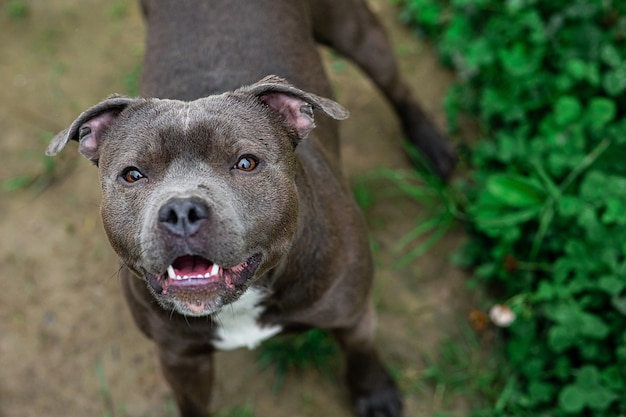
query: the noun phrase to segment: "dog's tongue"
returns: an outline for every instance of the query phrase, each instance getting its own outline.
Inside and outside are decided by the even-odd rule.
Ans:
[[[202,276],[210,272],[214,264],[199,256],[191,255],[187,255],[177,258],[172,265],[176,274],[182,276]]]

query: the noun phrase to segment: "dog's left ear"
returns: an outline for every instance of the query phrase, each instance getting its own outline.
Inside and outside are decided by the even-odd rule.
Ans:
[[[237,89],[235,93],[249,94],[257,97],[282,118],[283,122],[289,127],[298,140],[305,139],[315,126],[314,121],[313,110],[319,110],[337,120],[345,120],[349,115],[348,111],[336,102],[327,98],[321,97],[311,93],[305,92],[293,86],[283,79],[272,75],[266,77],[254,84]]]

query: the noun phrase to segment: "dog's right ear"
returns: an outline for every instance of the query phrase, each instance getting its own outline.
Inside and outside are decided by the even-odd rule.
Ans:
[[[112,96],[87,110],[80,115],[69,127],[55,136],[48,147],[46,153],[49,156],[53,156],[59,153],[67,144],[71,140],[79,141],[79,152],[88,159],[97,164],[99,157],[99,152],[100,142],[103,134],[115,121],[121,112],[130,104],[136,101],[135,99],[119,96]]]

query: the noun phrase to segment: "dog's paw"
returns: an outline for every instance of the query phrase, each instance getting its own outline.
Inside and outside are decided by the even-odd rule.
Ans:
[[[353,399],[354,409],[357,417],[401,417],[403,406],[402,397],[396,386],[392,384],[367,394],[356,395]]]

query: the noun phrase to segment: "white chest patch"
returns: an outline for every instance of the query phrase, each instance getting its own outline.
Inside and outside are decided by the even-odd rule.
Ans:
[[[220,350],[230,350],[242,347],[246,347],[250,349],[254,349],[263,341],[277,334],[282,330],[282,326],[260,326],[257,320],[264,310],[260,303],[264,297],[263,293],[260,289],[249,288],[238,300],[231,304],[224,307],[216,316],[216,321],[220,327],[216,331],[218,338],[213,343],[214,347]]]

